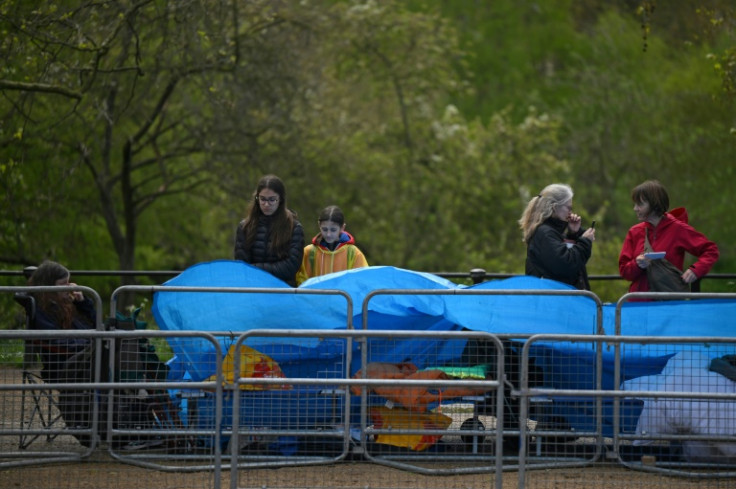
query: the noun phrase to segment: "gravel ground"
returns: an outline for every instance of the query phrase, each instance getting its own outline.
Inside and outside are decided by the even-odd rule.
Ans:
[[[190,470],[165,455],[148,454],[142,463],[155,464],[157,468],[141,467],[115,459],[106,450],[99,450],[81,462],[50,463],[49,458],[54,454],[81,454],[86,451],[72,436],[61,436],[48,443],[43,438],[37,440],[25,451],[18,450],[18,435],[0,436],[0,459],[4,465],[0,469],[0,488],[47,489],[117,489],[214,488],[216,475],[213,470]],[[401,470],[363,461],[347,461],[328,465],[298,466],[262,469],[240,469],[236,488],[353,488],[462,489],[494,487],[495,473],[444,476],[419,474],[415,471]],[[576,467],[527,471],[526,488],[569,489],[627,487],[672,489],[689,488],[725,489],[734,487],[733,479],[698,479],[671,477],[623,468],[614,462],[607,464],[598,463],[584,468]],[[18,429],[21,410],[21,397],[19,391],[3,390],[0,394],[0,430]],[[16,369],[0,369],[0,384],[21,383],[20,371]],[[516,469],[502,473],[503,489],[519,487],[519,474]],[[466,409],[458,413],[449,413],[453,418],[453,429],[469,416]],[[220,475],[222,488],[231,487],[230,473],[226,469]],[[8,462],[37,463],[20,467],[7,467]],[[481,418],[487,427],[493,426],[493,419]],[[430,463],[425,466],[436,470],[441,466],[437,463]],[[199,460],[195,464],[210,464],[210,460]],[[479,463],[476,459],[471,465],[477,467]],[[480,450],[488,450],[488,445],[483,445]],[[454,463],[453,467],[461,467],[460,463]],[[443,439],[443,443],[454,443]]]

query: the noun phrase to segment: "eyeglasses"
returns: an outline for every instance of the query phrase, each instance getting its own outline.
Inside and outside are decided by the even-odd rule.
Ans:
[[[256,200],[263,204],[267,204],[271,205],[276,203],[279,201],[279,197],[271,197],[267,198],[262,196],[258,196],[257,195]]]

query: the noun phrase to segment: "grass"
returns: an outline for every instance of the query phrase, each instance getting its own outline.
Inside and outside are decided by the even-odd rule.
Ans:
[[[24,343],[22,339],[9,339],[11,340],[6,340],[0,343],[0,366],[18,368],[22,368],[24,355]]]
[[[24,339],[10,339],[0,342],[0,367],[23,368],[24,352]],[[163,338],[150,338],[149,341],[154,347],[157,354],[161,362],[165,363],[171,359],[174,355],[168,342]]]
[[[169,344],[165,338],[149,338],[149,342],[153,345],[158,356],[161,362],[165,363],[169,361],[174,355],[174,354]]]

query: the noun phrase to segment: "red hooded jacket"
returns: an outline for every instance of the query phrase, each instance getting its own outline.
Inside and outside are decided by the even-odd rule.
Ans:
[[[665,251],[667,260],[677,267],[682,270],[684,262],[685,252],[699,258],[690,268],[699,279],[705,276],[710,270],[718,259],[719,253],[717,245],[687,223],[688,217],[685,208],[678,208],[664,214],[656,229],[650,222],[644,222],[637,224],[630,228],[626,236],[619,258],[619,273],[625,279],[631,281],[630,292],[644,292],[649,291],[649,287],[646,270],[639,267],[636,262],[636,257],[644,252],[645,229],[648,229],[649,240],[653,251]]]

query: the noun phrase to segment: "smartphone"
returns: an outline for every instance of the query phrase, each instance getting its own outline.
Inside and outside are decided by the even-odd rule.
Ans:
[[[591,224],[591,229],[594,229],[596,224],[596,222],[594,219]]]

